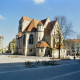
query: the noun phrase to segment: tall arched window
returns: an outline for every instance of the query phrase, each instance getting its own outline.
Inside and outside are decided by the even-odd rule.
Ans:
[[[29,44],[33,44],[33,34],[30,34],[29,39]]]
[[[25,45],[25,39],[26,37],[24,33],[23,40],[23,45]]]

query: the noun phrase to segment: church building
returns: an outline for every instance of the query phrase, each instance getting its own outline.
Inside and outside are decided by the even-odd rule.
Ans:
[[[19,23],[18,34],[16,36],[16,54],[22,54],[28,56],[38,56],[42,57],[47,56],[51,57],[58,58],[59,54],[58,46],[59,44],[59,40],[60,38],[61,47],[60,51],[60,55],[61,57],[65,57],[66,55],[66,50],[64,45],[63,47],[63,37],[59,24],[58,19],[54,20],[55,21],[50,21],[50,19],[48,18],[42,20],[32,19],[31,19],[28,17],[23,16],[20,20]]]

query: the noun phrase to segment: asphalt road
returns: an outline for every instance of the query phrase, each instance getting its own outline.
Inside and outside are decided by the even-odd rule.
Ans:
[[[38,68],[28,68],[30,69],[26,68],[23,64],[3,64],[5,65],[1,64],[3,65],[0,64],[0,80],[80,80],[80,63],[76,61],[74,61],[68,64],[68,61],[67,64],[63,64],[55,66],[40,67]]]

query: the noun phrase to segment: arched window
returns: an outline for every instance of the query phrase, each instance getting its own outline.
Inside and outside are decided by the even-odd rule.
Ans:
[[[29,44],[33,44],[33,34],[30,34],[29,39]]]
[[[23,40],[23,45],[25,45],[25,39],[26,37],[24,33]]]

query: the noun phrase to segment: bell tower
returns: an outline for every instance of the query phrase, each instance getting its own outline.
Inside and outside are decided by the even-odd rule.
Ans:
[[[36,40],[37,43],[42,41],[44,37],[44,27],[42,23],[43,22],[39,22],[37,26],[37,31],[36,38],[37,42]]]
[[[26,27],[28,26],[31,21],[32,20],[28,17],[23,16],[20,20],[19,23],[18,33],[19,32],[23,32]]]

